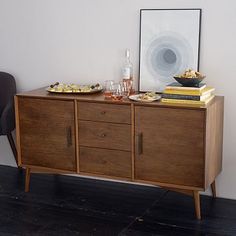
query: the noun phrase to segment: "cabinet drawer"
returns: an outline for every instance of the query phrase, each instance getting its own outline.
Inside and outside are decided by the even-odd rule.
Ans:
[[[130,107],[129,105],[109,104],[92,103],[84,102],[79,102],[78,105],[78,115],[79,119],[83,120],[100,121],[106,122],[119,123],[130,124],[131,122],[131,114]]]
[[[112,150],[96,148],[81,147],[80,150],[80,168],[81,172],[91,173],[96,174],[110,176],[120,177],[127,178],[131,178],[131,153],[129,152],[116,150]]]
[[[129,151],[131,150],[131,126],[126,124],[118,124],[98,122],[86,121],[81,121],[80,119],[79,124],[79,141],[80,145],[84,146],[104,148],[112,149],[116,149],[120,150]]]

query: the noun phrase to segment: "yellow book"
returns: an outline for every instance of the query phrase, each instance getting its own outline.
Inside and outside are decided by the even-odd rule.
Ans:
[[[202,101],[188,100],[172,99],[163,98],[162,97],[161,102],[165,103],[174,104],[179,104],[194,105],[205,105],[211,101],[214,97],[214,95],[211,95],[211,96],[206,99],[207,100]]]
[[[177,89],[179,90],[171,89],[165,89],[163,93],[168,94],[186,95],[194,95],[201,96],[205,95],[209,93],[211,93],[216,89],[212,87],[206,87],[202,90],[189,90],[185,89],[183,90]]]

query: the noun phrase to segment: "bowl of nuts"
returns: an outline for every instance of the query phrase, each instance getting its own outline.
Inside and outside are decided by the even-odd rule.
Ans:
[[[174,78],[177,82],[186,87],[199,87],[199,85],[206,76],[203,75],[199,72],[195,71],[191,69],[187,69],[183,74],[174,76]]]

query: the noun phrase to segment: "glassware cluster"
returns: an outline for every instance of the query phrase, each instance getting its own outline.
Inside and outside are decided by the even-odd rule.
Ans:
[[[123,99],[124,97],[128,97],[134,92],[133,87],[133,66],[130,60],[130,50],[128,49],[126,49],[125,54],[125,61],[122,68],[122,79],[120,82],[116,82],[113,80],[106,80],[105,83],[104,88],[104,92],[105,98],[111,98],[112,100],[119,101]]]

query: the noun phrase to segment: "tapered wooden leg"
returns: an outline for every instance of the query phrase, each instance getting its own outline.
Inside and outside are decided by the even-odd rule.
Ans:
[[[201,220],[201,216],[200,201],[200,196],[199,191],[193,191],[193,192],[195,207],[196,218],[199,220]]]
[[[30,168],[26,168],[25,183],[25,192],[29,192],[30,182]]]
[[[213,181],[213,183],[211,185],[212,194],[215,199],[216,197],[216,188],[215,181]]]

